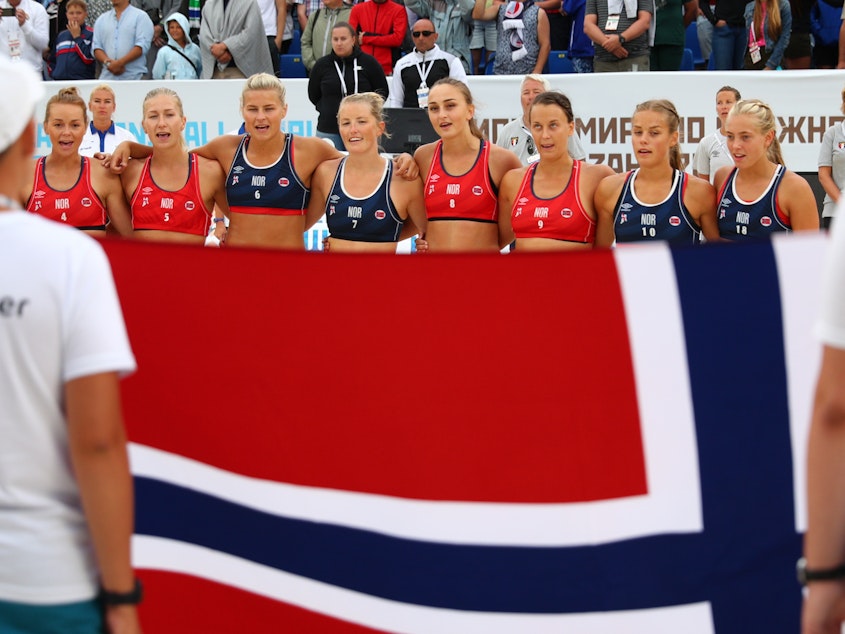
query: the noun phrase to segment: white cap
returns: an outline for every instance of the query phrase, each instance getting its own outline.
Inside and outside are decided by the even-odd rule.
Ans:
[[[29,65],[23,62],[15,62],[0,56],[0,84],[3,88],[0,92],[0,152],[3,152],[15,143],[34,116],[35,107],[44,94],[44,90],[41,79]]]

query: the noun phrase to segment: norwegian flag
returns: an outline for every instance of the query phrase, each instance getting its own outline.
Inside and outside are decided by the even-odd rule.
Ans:
[[[382,257],[363,256],[341,260],[254,250],[205,250],[113,241],[107,244],[140,371],[124,382],[124,410],[131,437],[137,501],[134,555],[149,596],[140,613],[146,630],[157,632],[431,632],[730,633],[797,631],[801,594],[793,574],[801,539],[803,431],[817,356],[808,337],[819,277],[800,273],[820,270],[825,238],[789,236],[772,244],[718,245],[670,251],[665,245],[547,256],[396,257],[387,268]],[[216,294],[194,283],[213,270]],[[397,340],[395,325],[416,336]],[[355,320],[337,317],[354,309]]]

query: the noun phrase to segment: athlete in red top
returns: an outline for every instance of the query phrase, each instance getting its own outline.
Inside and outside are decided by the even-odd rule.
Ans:
[[[203,245],[207,236],[215,203],[219,208],[216,218],[223,219],[223,212],[227,211],[223,170],[217,162],[187,152],[182,136],[186,121],[179,96],[169,88],[157,88],[147,93],[143,105],[143,127],[153,144],[153,153],[146,161],[130,161],[121,177],[126,195],[131,200],[132,220],[136,238]]]
[[[37,160],[33,167],[34,178],[23,185],[22,198],[27,201],[27,210],[85,231],[94,235],[105,236],[108,230],[128,237],[132,234],[128,208],[119,180],[100,164],[78,154],[78,150],[84,136],[87,124],[87,107],[74,88],[63,88],[47,102],[44,125],[52,144],[51,154]]]
[[[540,157],[539,161],[507,173],[500,186],[499,201],[502,212],[499,220],[500,244],[508,244],[516,237],[516,251],[543,251],[591,248],[595,239],[596,215],[593,205],[593,196],[601,180],[615,172],[606,165],[585,163],[573,160],[568,151],[568,141],[574,130],[574,117],[569,99],[559,92],[545,92],[536,97],[528,112],[530,130]]]
[[[428,249],[433,252],[478,251],[498,252],[499,248],[497,221],[499,216],[497,199],[499,183],[507,172],[520,167],[520,162],[513,153],[485,142],[474,118],[475,110],[470,92],[465,83],[449,78],[444,78],[435,83],[429,92],[428,111],[430,120],[441,140],[421,146],[414,155],[422,173],[427,174],[424,191],[428,222],[425,234]]]

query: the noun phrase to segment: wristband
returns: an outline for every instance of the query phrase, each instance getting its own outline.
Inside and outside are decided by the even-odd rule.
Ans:
[[[802,586],[806,586],[809,582],[816,581],[825,581],[845,579],[845,563],[835,568],[823,569],[808,569],[806,559],[802,557],[798,561],[796,565],[798,581]]]
[[[134,582],[134,587],[132,591],[124,593],[112,592],[108,591],[103,588],[100,589],[99,600],[104,606],[137,605],[143,600],[143,587],[141,581],[136,578]]]
[[[217,223],[224,222],[225,222],[225,217],[221,217],[219,218],[215,217],[212,219],[215,224]]]

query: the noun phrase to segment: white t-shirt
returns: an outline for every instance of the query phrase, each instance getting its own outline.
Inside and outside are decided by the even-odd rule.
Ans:
[[[727,148],[726,138],[718,131],[717,131],[701,139],[695,152],[693,162],[693,169],[700,175],[707,175],[711,184],[713,183],[716,172],[722,167],[733,166],[734,162]]]
[[[841,197],[839,202],[835,219],[833,220],[823,281],[822,292],[822,305],[821,314],[817,327],[817,331],[822,342],[827,345],[837,348],[845,348],[845,225],[843,209],[845,202],[845,197]]]
[[[521,116],[502,127],[497,138],[496,145],[513,152],[524,166],[540,159],[530,132],[524,127]],[[568,151],[571,157],[576,160],[586,160],[586,153],[576,133],[568,137]]]
[[[97,568],[68,453],[67,427],[63,409],[63,388],[69,380],[110,371],[129,372],[135,369],[135,361],[130,348],[108,260],[99,244],[82,232],[22,211],[1,211],[0,216],[0,418],[0,578],[0,599],[33,604],[51,604],[89,600],[97,594]]]
[[[126,129],[122,127],[114,125],[114,131],[105,133],[101,150],[101,135],[95,130],[90,122],[88,128],[80,146],[78,153],[83,156],[93,157],[97,152],[113,153],[116,147],[123,141],[137,141],[136,137]]]

